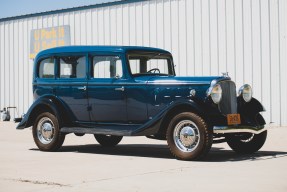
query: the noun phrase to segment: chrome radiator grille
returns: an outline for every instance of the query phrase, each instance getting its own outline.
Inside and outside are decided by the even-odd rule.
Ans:
[[[226,115],[229,114],[236,114],[237,112],[237,101],[236,90],[236,86],[234,82],[232,81],[223,81],[219,83],[222,89],[222,98],[218,106],[219,106],[219,110],[224,114]]]

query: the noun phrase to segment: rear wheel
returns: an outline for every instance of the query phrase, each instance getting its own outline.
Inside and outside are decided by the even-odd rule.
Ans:
[[[32,130],[34,141],[38,148],[42,151],[55,151],[61,147],[63,143],[65,138],[65,134],[61,133],[60,131],[58,119],[52,114],[48,112],[43,112],[45,113],[42,113],[37,117],[32,129]]]
[[[98,143],[104,147],[113,147],[117,145],[122,139],[124,137],[120,136],[106,135],[100,135],[94,134],[94,136]]]
[[[194,113],[188,112],[184,112],[175,116],[171,121],[168,127],[167,132],[166,138],[167,138],[168,145],[172,154],[177,158],[183,160],[199,160],[204,158],[210,149],[212,144],[212,133],[208,129],[208,127],[204,120],[201,117]]]
[[[267,131],[265,131],[259,134],[253,134],[249,133],[239,134],[226,135],[226,140],[228,144],[235,152],[243,154],[248,154],[256,152],[263,146],[266,140],[267,136]]]

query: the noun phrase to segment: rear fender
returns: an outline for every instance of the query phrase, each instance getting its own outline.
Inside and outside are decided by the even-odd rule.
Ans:
[[[60,100],[56,97],[52,95],[46,95],[37,99],[32,105],[24,116],[22,120],[18,125],[16,129],[23,129],[32,126],[38,114],[47,111],[52,113],[56,116],[59,121],[60,125],[71,121],[69,118],[71,114]]]

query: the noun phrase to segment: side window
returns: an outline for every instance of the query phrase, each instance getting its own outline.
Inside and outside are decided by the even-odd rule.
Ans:
[[[123,74],[122,69],[122,62],[119,56],[96,56],[94,57],[93,58],[93,77],[96,78],[107,78],[122,77]]]
[[[160,71],[160,73],[168,74],[169,73],[167,65],[168,67],[168,64],[169,66],[168,61],[167,59],[152,59],[148,61],[147,66],[147,71],[153,69],[159,69]]]
[[[43,60],[42,60],[39,65],[39,70],[38,70],[39,72],[38,77],[41,78],[53,78],[55,77],[54,66],[54,59],[52,58],[48,58]]]
[[[129,60],[130,66],[130,67],[132,74],[140,73],[140,59],[131,59]]]
[[[60,78],[85,78],[86,76],[86,60],[85,56],[66,56],[64,57],[60,57]]]
[[[129,61],[130,69],[132,73],[133,74],[148,73],[146,72],[154,71],[157,73],[169,74],[169,60],[165,58],[161,59],[162,58],[150,58],[152,59],[142,57],[138,59],[134,57],[130,58],[129,57]]]

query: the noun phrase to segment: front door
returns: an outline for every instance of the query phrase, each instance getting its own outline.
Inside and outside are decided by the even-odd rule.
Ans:
[[[108,55],[96,55],[91,58],[92,68],[91,78],[88,82],[88,92],[89,102],[91,121],[98,123],[124,123],[127,121],[126,100],[126,95],[124,82],[126,81],[123,78],[122,61],[120,57],[116,55],[112,56]]]

